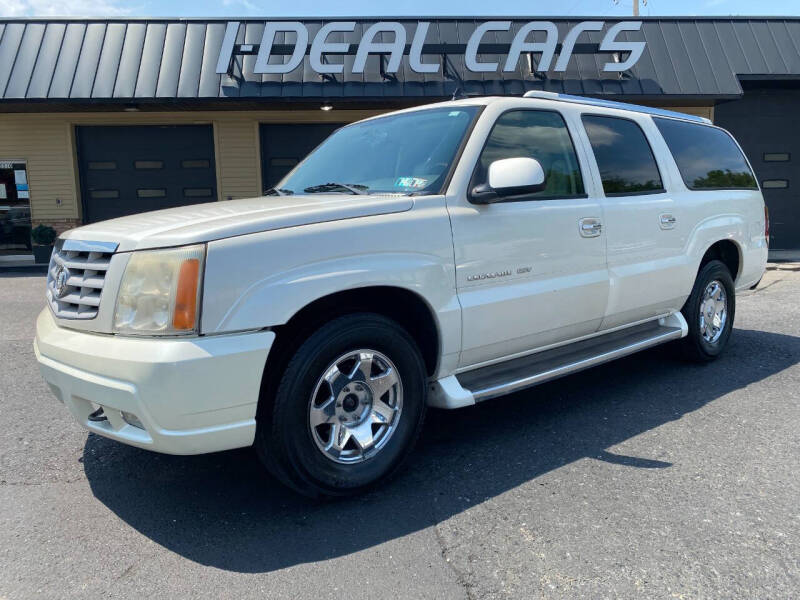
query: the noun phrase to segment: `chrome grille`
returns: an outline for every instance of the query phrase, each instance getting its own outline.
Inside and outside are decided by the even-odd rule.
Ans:
[[[56,316],[65,319],[91,319],[97,316],[106,274],[113,254],[117,247],[117,243],[71,240],[57,240],[49,265],[47,281],[47,300]]]

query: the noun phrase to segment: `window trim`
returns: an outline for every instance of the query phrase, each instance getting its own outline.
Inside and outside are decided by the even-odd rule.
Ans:
[[[746,192],[761,191],[758,179],[749,159],[739,143],[730,132],[721,127],[711,124],[689,121],[673,117],[657,116],[653,116],[652,119],[671,156],[682,182],[689,191],[707,192],[720,191],[735,191]],[[707,188],[691,186],[686,180],[673,151],[664,135],[658,126],[657,119],[668,121],[673,121],[720,131],[728,136],[740,153],[749,169],[752,177],[755,183],[755,187],[711,187]]]
[[[667,193],[661,167],[658,162],[650,140],[646,133],[638,121],[629,117],[622,116],[610,115],[604,113],[588,112],[581,112],[580,115],[581,124],[589,144],[589,148],[594,159],[600,179],[600,188],[605,198],[611,198],[631,196],[642,196],[663,194]],[[615,192],[607,193],[604,187],[602,177],[596,155],[583,119],[586,116],[591,116],[622,120],[631,122],[636,125],[644,138],[649,150],[658,174],[661,185],[660,189],[625,192]]]
[[[474,188],[478,185],[475,181],[481,158],[499,120],[509,112],[520,112],[555,113],[561,118],[569,138],[581,177],[581,182],[584,188],[584,193],[580,194],[564,195],[541,197],[536,197],[532,194],[524,194],[505,196],[489,204],[499,204],[511,202],[536,201],[565,200],[586,199],[589,195],[586,190],[586,178],[569,123],[561,111],[554,109],[519,107],[512,107],[503,111],[497,116],[478,153],[467,187],[467,199],[471,204],[482,205],[488,204],[484,202],[478,202],[472,192]]]

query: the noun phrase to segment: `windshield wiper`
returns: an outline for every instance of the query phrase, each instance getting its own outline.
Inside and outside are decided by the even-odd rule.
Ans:
[[[280,196],[293,195],[294,192],[292,190],[281,188],[277,188],[273,187],[265,190],[263,195],[268,196]]]
[[[305,188],[303,192],[310,193],[322,193],[334,191],[341,191],[343,190],[356,195],[362,195],[366,193],[368,186],[357,184],[347,184],[335,182],[330,182],[322,184],[316,185]]]

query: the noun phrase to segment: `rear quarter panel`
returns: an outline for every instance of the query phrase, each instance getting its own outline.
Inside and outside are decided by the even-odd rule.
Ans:
[[[680,297],[685,300],[691,291],[701,261],[709,247],[722,240],[729,240],[735,244],[739,252],[739,268],[737,273],[732,273],[737,290],[746,289],[759,281],[763,274],[768,256],[768,241],[765,235],[765,216],[763,195],[760,190],[736,189],[700,190],[688,188],[665,141],[653,126],[651,131],[663,155],[663,161],[669,167],[672,192],[676,202],[676,210],[681,213],[682,219],[690,224],[684,242],[683,256],[686,260],[687,276],[680,278],[683,282]]]

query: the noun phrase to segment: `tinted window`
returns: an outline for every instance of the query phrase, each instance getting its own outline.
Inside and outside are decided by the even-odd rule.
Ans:
[[[659,171],[649,144],[641,128],[631,120],[612,117],[585,115],[582,119],[592,147],[600,173],[605,194],[612,195],[635,194],[664,191]]]
[[[755,177],[749,167],[744,156],[730,135],[723,130],[708,126],[670,119],[656,118],[654,120],[674,157],[685,184],[691,189],[729,189],[734,188],[753,189],[757,188]]]
[[[539,161],[546,175],[545,190],[531,195],[532,198],[574,197],[585,194],[578,162],[572,142],[565,123],[560,114],[552,111],[520,110],[505,113],[498,118],[488,138],[481,155],[473,182],[476,185],[486,182],[489,165],[496,160],[507,158],[530,157]]]

